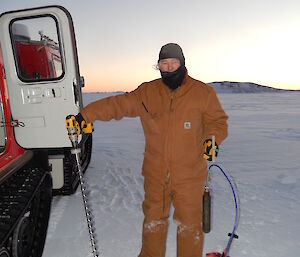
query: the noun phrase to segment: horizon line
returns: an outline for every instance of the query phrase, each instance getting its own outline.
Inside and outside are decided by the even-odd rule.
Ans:
[[[210,85],[210,84],[219,83],[232,83],[251,84],[261,87],[277,90],[284,91],[300,91],[300,89],[288,89],[275,87],[267,86],[253,82],[246,81],[240,82],[242,81],[233,81],[226,80],[222,81],[216,81],[204,83]],[[100,90],[94,91],[84,91],[83,89],[83,93],[100,93],[98,92],[105,93],[114,93],[118,92],[122,93],[124,92],[128,92],[130,91],[123,90],[105,91],[98,91]]]

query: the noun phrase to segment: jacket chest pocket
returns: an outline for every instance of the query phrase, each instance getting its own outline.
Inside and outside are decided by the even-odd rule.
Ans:
[[[193,134],[197,133],[201,130],[202,126],[202,115],[199,109],[190,109],[192,110],[188,110],[184,116],[183,116],[181,125],[183,130],[183,133],[186,134],[192,133]]]

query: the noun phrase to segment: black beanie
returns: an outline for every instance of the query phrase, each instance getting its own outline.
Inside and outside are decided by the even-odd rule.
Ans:
[[[163,59],[172,58],[176,58],[180,60],[180,64],[183,65],[185,65],[185,59],[181,48],[178,44],[174,43],[169,43],[163,46],[162,47],[159,54],[159,61]]]

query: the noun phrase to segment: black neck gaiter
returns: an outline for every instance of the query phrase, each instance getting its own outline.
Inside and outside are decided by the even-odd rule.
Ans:
[[[181,86],[182,83],[186,73],[186,67],[183,65],[181,65],[176,71],[170,72],[164,72],[160,71],[163,82],[172,90],[174,90]]]

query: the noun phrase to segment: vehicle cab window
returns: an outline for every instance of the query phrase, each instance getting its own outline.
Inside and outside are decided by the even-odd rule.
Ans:
[[[59,41],[59,36],[57,23],[55,17],[51,16],[43,16],[41,17],[34,17],[23,19],[18,19],[11,22],[10,27],[10,32],[17,72],[19,79],[26,82],[30,82],[61,79],[64,74],[64,69],[61,56],[61,49]]]

